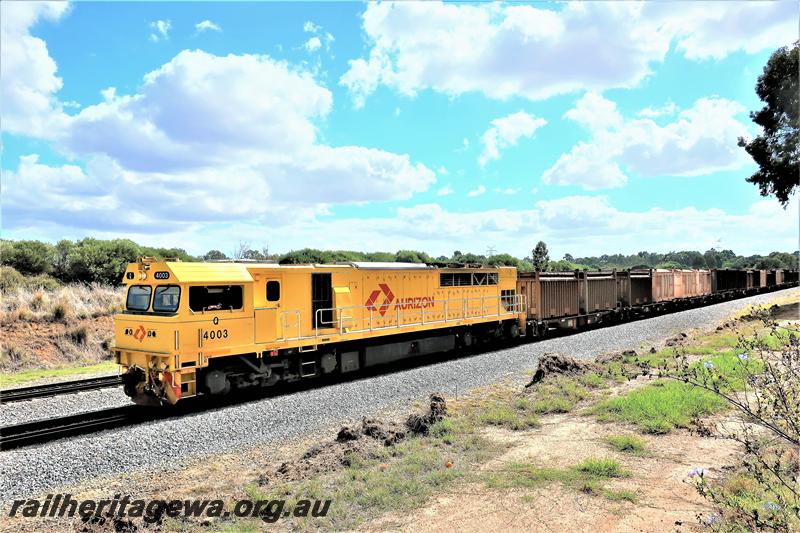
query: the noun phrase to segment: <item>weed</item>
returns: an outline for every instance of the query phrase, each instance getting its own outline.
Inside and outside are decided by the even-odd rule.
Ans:
[[[605,400],[596,405],[592,411],[603,421],[619,421],[631,423],[638,426],[648,433],[661,434],[667,433],[676,427],[688,427],[693,418],[712,414],[726,409],[725,401],[708,391],[678,381],[658,381],[641,389],[633,391],[625,395]]]
[[[643,455],[646,450],[646,444],[644,440],[633,435],[611,435],[606,440],[612,447],[618,451],[635,455]]]
[[[610,458],[588,458],[574,467],[579,471],[588,474],[594,477],[602,478],[623,477],[627,477],[631,474],[622,469],[618,461]]]
[[[583,385],[590,388],[607,388],[608,386],[607,380],[599,374],[595,372],[591,372],[581,376],[578,381]]]
[[[520,430],[539,427],[540,423],[537,417],[532,413],[526,412],[525,408],[520,410],[519,406],[525,404],[519,404],[512,406],[507,403],[498,401],[490,404],[478,415],[478,422],[484,425],[494,425],[508,428],[514,430]]]
[[[89,337],[89,333],[87,327],[82,325],[76,328],[69,332],[69,337],[72,342],[76,344],[81,346],[86,345]]]
[[[628,490],[617,490],[603,489],[601,493],[603,497],[612,501],[626,501],[635,503],[637,499],[637,495],[634,491]]]
[[[587,389],[579,384],[575,379],[563,377],[558,377],[554,379],[544,381],[536,386],[535,393],[535,399],[533,403],[533,411],[540,414],[553,413],[563,413],[571,411],[577,404],[581,400],[587,397],[589,393]]]

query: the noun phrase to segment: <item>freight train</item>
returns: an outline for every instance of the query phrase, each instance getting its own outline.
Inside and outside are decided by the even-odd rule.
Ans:
[[[189,263],[143,258],[128,266],[122,278],[127,290],[125,310],[115,315],[115,358],[121,369],[125,393],[141,405],[173,404],[196,395],[224,395],[233,389],[268,386],[336,373],[349,374],[378,365],[421,355],[469,349],[480,344],[539,338],[558,330],[574,330],[797,285],[797,270],[693,270],[671,269],[518,273],[515,268],[502,266],[356,262],[327,265],[285,265],[241,262]]]

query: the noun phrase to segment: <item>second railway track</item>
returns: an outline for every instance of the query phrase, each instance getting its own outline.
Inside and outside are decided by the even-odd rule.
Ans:
[[[100,411],[94,411],[7,426],[0,428],[0,449],[7,450],[50,441],[65,437],[74,436],[117,427],[143,421],[157,417],[163,417],[163,413],[159,414],[151,410],[143,410],[133,404]]]
[[[52,383],[44,385],[35,386],[12,389],[0,390],[0,403],[4,403],[48,397],[77,392],[119,386],[122,384],[121,379],[117,374],[112,376],[104,376],[64,382]]]

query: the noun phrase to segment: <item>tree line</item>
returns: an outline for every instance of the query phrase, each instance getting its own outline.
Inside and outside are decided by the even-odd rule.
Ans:
[[[641,252],[629,255],[617,254],[594,257],[575,257],[566,253],[562,260],[551,260],[546,243],[539,241],[528,257],[518,258],[506,253],[487,255],[456,250],[449,256],[433,256],[417,250],[400,250],[396,252],[365,252],[346,250],[324,250],[305,248],[280,254],[270,253],[267,247],[256,249],[242,242],[229,254],[216,250],[211,250],[202,256],[193,256],[181,248],[164,248],[143,246],[127,239],[106,240],[87,238],[76,241],[62,240],[54,244],[33,240],[0,240],[0,262],[3,266],[3,276],[14,275],[13,270],[27,276],[40,276],[54,281],[117,284],[128,263],[136,261],[139,257],[150,256],[158,259],[177,258],[183,261],[241,260],[272,261],[282,264],[332,263],[353,261],[458,264],[479,264],[515,267],[522,271],[543,270],[555,271],[640,268],[797,268],[800,250],[792,253],[774,252],[766,256],[757,255],[741,256],[730,250],[684,251],[663,253]]]

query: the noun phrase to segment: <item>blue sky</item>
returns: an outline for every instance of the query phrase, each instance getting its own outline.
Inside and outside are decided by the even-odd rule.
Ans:
[[[489,247],[523,257],[540,238],[548,243],[554,256],[722,247],[746,254],[798,249],[798,198],[785,210],[743,180],[756,168],[735,140],[756,133],[747,113],[760,105],[752,87],[773,49],[797,39],[798,8],[796,2],[512,4],[370,3],[52,3],[2,2],[2,218],[4,238],[128,237],[145,244],[183,247],[196,254],[215,247],[230,253],[241,240],[279,252],[304,247],[394,250],[409,247],[447,256],[455,249],[483,253]]]

